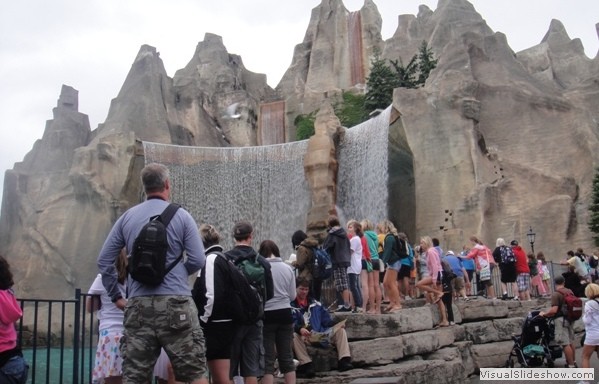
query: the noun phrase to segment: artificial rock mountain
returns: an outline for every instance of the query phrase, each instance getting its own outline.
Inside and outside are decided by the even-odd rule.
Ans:
[[[88,287],[96,272],[96,256],[116,217],[140,200],[139,172],[144,162],[139,140],[192,146],[250,146],[294,140],[294,116],[319,109],[325,100],[334,100],[343,90],[363,91],[373,53],[379,49],[384,58],[408,60],[423,41],[427,41],[439,62],[422,89],[395,89],[392,105],[401,116],[392,123],[389,139],[389,216],[414,240],[423,235],[439,236],[446,250],[461,248],[470,234],[477,234],[492,247],[497,236],[526,242],[525,233],[531,225],[537,234],[536,248],[555,261],[572,247],[590,248],[592,243],[587,224],[599,131],[599,57],[587,58],[579,39],[570,39],[562,24],[554,19],[540,44],[514,54],[502,33],[492,31],[470,3],[464,0],[440,0],[435,11],[421,5],[417,15],[400,15],[395,35],[384,42],[381,37],[381,18],[374,2],[367,0],[358,12],[348,13],[341,0],[323,0],[313,11],[304,40],[296,46],[291,64],[276,89],[268,87],[265,76],[246,70],[240,56],[228,53],[220,37],[209,33],[198,45],[188,65],[169,78],[155,48],[142,46],[117,97],[113,100],[106,121],[91,131],[87,116],[78,111],[78,91],[63,85],[53,119],[47,122],[44,135],[20,163],[6,173],[0,221],[0,251],[8,257],[16,276],[16,289],[21,297],[71,297],[75,287]],[[239,118],[233,119],[224,112],[227,106],[238,102]]]

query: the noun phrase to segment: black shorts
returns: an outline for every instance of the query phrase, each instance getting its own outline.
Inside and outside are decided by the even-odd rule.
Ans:
[[[408,265],[406,265],[402,264],[398,273],[398,280],[402,279],[405,277],[410,277],[411,269]]]
[[[517,276],[516,269],[514,264],[510,265],[506,265],[500,264],[500,268],[501,276],[500,278],[502,283],[512,283],[516,282],[517,278]]]
[[[205,339],[206,351],[206,358],[208,361],[220,359],[231,359],[231,345],[236,332],[236,325],[232,322],[214,322],[207,324],[202,324],[203,331]]]
[[[381,261],[378,259],[372,259],[371,261],[373,269],[373,271],[380,271],[380,265]]]

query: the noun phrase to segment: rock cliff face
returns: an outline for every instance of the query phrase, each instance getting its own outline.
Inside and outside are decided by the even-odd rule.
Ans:
[[[440,237],[444,249],[459,249],[470,234],[478,234],[491,246],[497,237],[526,241],[525,233],[531,225],[537,234],[536,248],[555,260],[573,246],[591,247],[591,237],[586,226],[599,132],[599,58],[587,59],[578,39],[571,40],[559,21],[554,20],[541,44],[514,54],[502,34],[493,32],[467,0],[440,0],[436,11],[422,5],[417,15],[400,15],[395,36],[384,42],[380,36],[381,18],[373,1],[367,0],[358,12],[349,13],[340,0],[324,0],[314,9],[304,40],[296,46],[292,63],[275,91],[266,85],[266,76],[245,70],[241,58],[227,52],[220,37],[208,33],[198,45],[188,65],[169,79],[155,47],[142,46],[117,97],[113,100],[106,121],[91,132],[87,117],[78,111],[77,90],[65,86],[44,134],[23,161],[6,173],[0,225],[0,252],[7,255],[15,271],[20,296],[70,297],[75,287],[87,288],[96,272],[96,256],[114,220],[126,209],[142,199],[138,176],[144,160],[139,140],[181,145],[208,146],[247,146],[294,138],[293,120],[298,114],[312,112],[345,90],[363,91],[372,54],[377,48],[386,59],[410,60],[422,42],[426,41],[439,61],[424,87],[417,89],[395,89],[393,105],[401,116],[393,119],[390,134],[389,216],[415,241],[424,234]],[[314,136],[309,147],[314,149],[304,166],[322,173],[307,181],[315,184],[313,206],[331,206],[335,161],[331,156],[332,134]],[[267,127],[278,130],[274,141],[267,131],[260,131],[263,111],[269,111]],[[330,116],[317,125],[339,127]],[[316,225],[323,215],[310,211]],[[287,126],[278,127],[281,113]],[[236,104],[234,113],[227,108]]]
[[[537,235],[537,250],[543,250],[553,259],[562,258],[566,250],[576,246],[591,248],[590,234],[587,228],[588,212],[599,130],[597,125],[598,59],[590,60],[585,56],[579,40],[571,40],[560,22],[554,20],[546,36],[539,45],[517,54],[510,49],[503,34],[491,32],[469,2],[462,0],[446,0],[432,13],[422,7],[418,17],[399,18],[409,25],[400,25],[392,41],[386,44],[385,55],[413,55],[401,50],[397,42],[404,42],[407,47],[416,47],[419,41],[427,41],[440,61],[424,87],[416,90],[395,89],[394,105],[402,116],[396,135],[403,139],[401,148],[412,154],[408,161],[413,163],[414,193],[409,205],[416,206],[415,235],[429,234],[444,238],[446,248],[459,249],[470,234],[478,234],[492,246],[497,237],[514,238],[526,243],[525,232],[532,226]],[[409,217],[398,220],[410,229]],[[406,169],[398,162],[397,169]]]
[[[323,100],[340,94],[342,90],[365,89],[365,80],[369,73],[369,67],[375,48],[381,50],[382,42],[381,31],[382,19],[373,1],[365,0],[363,7],[357,12],[351,13],[346,9],[341,0],[323,0],[320,5],[313,9],[310,22],[303,41],[295,47],[292,63],[276,88],[286,101],[287,125],[288,137],[296,138],[293,120],[297,115],[311,112],[319,108]]]
[[[43,138],[37,142],[25,159],[6,174],[0,226],[0,247],[13,266],[17,290],[23,296],[65,297],[72,296],[76,287],[89,287],[97,270],[95,260],[109,230],[120,214],[143,198],[138,175],[144,163],[140,140],[172,144],[203,146],[256,145],[256,113],[258,102],[275,92],[266,84],[266,77],[246,71],[239,57],[227,53],[219,36],[207,35],[187,67],[179,71],[173,79],[169,78],[155,48],[146,45],[142,46],[118,95],[112,102],[106,121],[92,132],[86,115],[78,112],[78,92],[70,87],[63,86],[58,105],[54,110],[54,120],[48,122]],[[232,119],[225,111],[232,101],[241,103],[240,119]]]

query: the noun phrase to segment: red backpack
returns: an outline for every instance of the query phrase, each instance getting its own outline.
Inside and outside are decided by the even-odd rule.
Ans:
[[[573,294],[571,290],[567,289],[558,289],[557,291],[564,297],[563,304],[561,310],[562,316],[566,319],[571,323],[581,318],[583,311],[583,304],[581,299]]]

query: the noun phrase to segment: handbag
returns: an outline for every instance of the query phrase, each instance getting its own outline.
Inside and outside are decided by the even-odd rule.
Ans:
[[[487,281],[491,279],[491,272],[489,256],[487,250],[485,250],[486,255],[487,259],[487,264],[485,267],[481,268],[479,275],[480,275],[480,280],[483,281]]]

